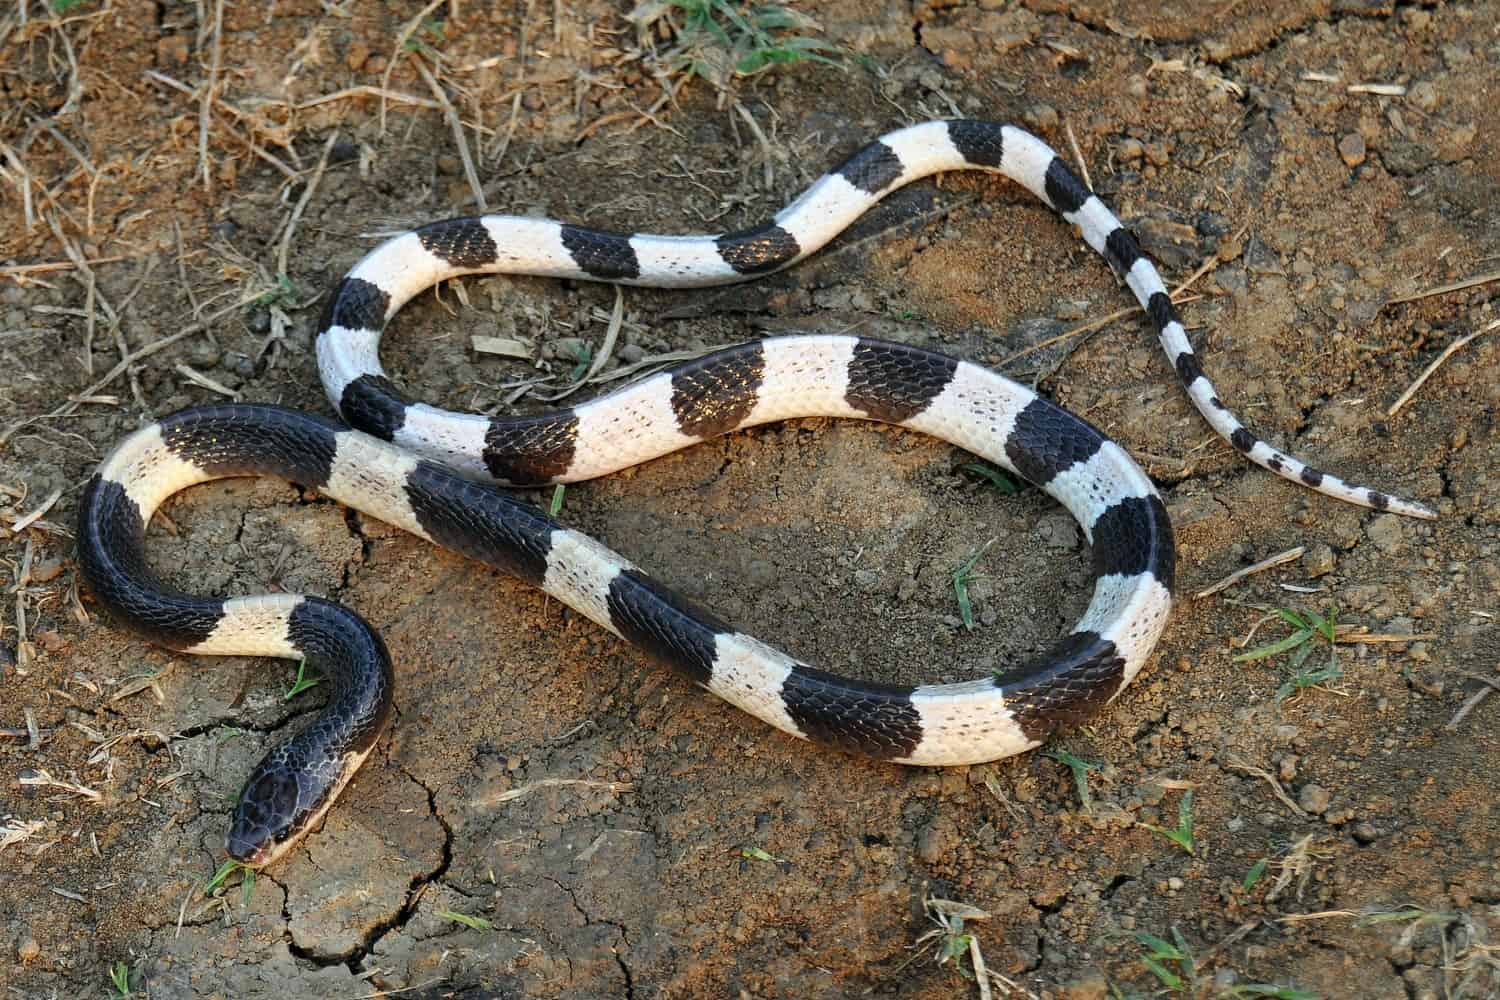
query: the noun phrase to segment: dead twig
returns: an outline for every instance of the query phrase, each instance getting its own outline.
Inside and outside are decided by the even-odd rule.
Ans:
[[[1479,682],[1483,685],[1479,690],[1469,697],[1443,728],[1450,733],[1456,731],[1460,723],[1480,704],[1489,696],[1500,691],[1500,680],[1493,678],[1464,671],[1463,676]]]
[[[1276,777],[1268,771],[1233,757],[1229,757],[1226,761],[1226,767],[1262,779],[1270,786],[1276,798],[1284,804],[1289,810],[1302,819],[1308,818],[1307,814],[1285,791]]]
[[[1300,558],[1305,552],[1305,547],[1301,545],[1269,557],[1254,564],[1232,573],[1194,595],[1196,599],[1201,599],[1215,594],[1252,575]]]
[[[1417,378],[1385,412],[1388,417],[1394,415],[1409,402],[1429,378],[1450,356],[1478,337],[1500,326],[1500,319],[1492,321],[1480,329],[1472,332],[1450,343],[1444,350]]]
[[[222,28],[224,0],[216,0],[211,37],[211,54],[208,80],[200,99],[198,149],[200,170],[206,192],[212,192],[211,170],[208,149],[208,139],[214,95],[217,87],[222,51]]]
[[[379,90],[381,99],[379,114],[379,125],[381,134],[385,133],[387,108],[385,94],[389,92],[390,79],[395,67],[400,61],[402,51],[413,34],[419,29],[428,15],[448,0],[433,0],[403,25],[398,33],[392,48],[392,52],[382,76]]]
[[[120,361],[103,377],[81,392],[72,396],[66,401],[48,413],[27,418],[12,424],[0,433],[0,448],[4,447],[17,431],[36,422],[70,416],[84,403],[104,402],[97,395],[99,390],[110,384],[132,365],[188,337],[202,332],[221,317],[257,300],[260,295],[247,296],[216,311],[202,321],[191,323],[175,333],[139,348]]]
[[[1495,271],[1433,288],[1420,292],[1387,300],[1385,306],[1404,303],[1461,290],[1496,281],[1500,281],[1500,271]]]
[[[586,385],[592,383],[602,367],[612,355],[617,337],[623,325],[623,292],[620,286],[615,285],[615,303],[612,311],[604,340],[583,377],[560,393],[542,398],[549,402],[564,398]]]
[[[287,274],[287,260],[289,253],[290,244],[303,214],[326,170],[330,155],[339,135],[336,129],[325,142],[319,161],[293,210],[283,235],[277,258],[278,277],[285,278]]]
[[[424,60],[419,56],[413,58],[412,62],[442,108],[444,116],[451,128],[467,180],[481,214],[488,211],[487,204],[469,148],[463,125],[457,112],[438,81],[426,65]]]

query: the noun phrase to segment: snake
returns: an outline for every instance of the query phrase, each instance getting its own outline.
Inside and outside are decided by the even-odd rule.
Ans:
[[[340,420],[274,405],[242,403],[189,407],[142,427],[118,443],[87,483],[79,507],[78,566],[95,598],[113,618],[155,643],[190,654],[255,655],[303,660],[319,669],[330,691],[326,705],[302,731],[271,749],[250,774],[231,815],[225,851],[247,867],[271,864],[316,826],[376,744],[393,710],[395,669],[380,634],[354,611],[322,597],[284,593],[226,598],[182,594],[158,581],[145,558],[145,527],[166,498],[194,484],[229,476],[273,476],[288,480],[530,583],[719,697],[792,736],[903,765],[942,766],[987,762],[1027,751],[1111,702],[1144,667],[1171,614],[1175,564],[1173,528],[1160,492],[1126,451],[1085,420],[988,368],[916,346],[853,335],[804,335],[767,338],[708,353],[578,405],[527,416],[486,416],[446,411],[405,397],[380,366],[379,343],[387,322],[412,296],[450,277],[502,273],[680,288],[729,284],[780,270],[821,249],[887,193],[936,172],[975,168],[1015,180],[1072,225],[1136,296],[1192,402],[1212,427],[1251,462],[1339,500],[1418,517],[1436,516],[1426,507],[1324,473],[1256,438],[1227,408],[1204,373],[1160,276],[1132,233],[1044,141],[1015,126],[976,120],[929,121],[884,134],[823,175],[767,223],[720,235],[620,234],[539,218],[489,214],[438,221],[384,240],[356,263],[332,294],[315,340],[319,378]],[[594,538],[567,527],[506,489],[599,477],[738,429],[800,417],[839,417],[883,422],[938,437],[1034,484],[1071,512],[1090,544],[1093,593],[1081,620],[1042,655],[967,681],[908,686],[869,682],[825,672],[743,632],[664,585]]]

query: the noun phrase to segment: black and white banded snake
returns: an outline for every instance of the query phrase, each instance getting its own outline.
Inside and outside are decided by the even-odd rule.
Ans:
[[[993,760],[1038,746],[1052,731],[1083,719],[1116,696],[1144,665],[1169,616],[1175,557],[1171,525],[1157,490],[1126,453],[1083,420],[988,369],[917,348],[852,336],[798,336],[761,340],[707,355],[573,408],[536,416],[491,418],[451,413],[408,400],[385,378],[377,358],[381,330],[406,300],[443,279],[474,273],[516,273],[659,287],[698,287],[742,281],[789,265],[819,249],[890,191],[934,172],[985,169],[1017,181],[1076,227],[1136,295],[1193,402],[1213,428],[1253,462],[1338,499],[1418,517],[1435,516],[1423,506],[1337,480],[1258,440],[1227,410],[1204,375],[1157,272],[1130,233],[1046,144],[1020,129],[981,121],[933,121],[888,133],[818,180],[768,224],[720,236],[619,235],[533,218],[488,216],[435,223],[384,241],[359,262],[337,288],[317,338],[318,369],[327,394],[347,423],[264,404],[207,406],[177,412],[137,431],[117,446],[89,482],[80,508],[79,562],[92,591],[113,616],[157,643],[185,652],[306,658],[330,680],[329,703],[312,724],[257,764],[237,803],[226,845],[231,856],[249,866],[270,863],[316,823],[373,747],[392,710],[392,666],[382,640],[357,614],[321,598],[282,594],[224,599],[190,596],[164,588],[145,565],[144,526],[166,497],[194,483],[240,474],[281,476],[530,582],[729,701],[790,734],[906,764],[945,765]],[[1039,660],[965,683],[903,687],[867,683],[820,672],[697,609],[594,540],[562,526],[480,478],[518,486],[598,477],[740,428],[806,415],[882,420],[939,437],[1034,482],[1074,514],[1092,545],[1094,597],[1075,629]]]

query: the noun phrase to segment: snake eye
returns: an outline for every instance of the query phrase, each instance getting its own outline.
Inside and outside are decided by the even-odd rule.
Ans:
[[[244,788],[235,809],[226,842],[226,851],[235,860],[247,865],[258,866],[268,861],[276,844],[284,838],[297,812],[298,788],[295,778],[281,769],[255,774]]]

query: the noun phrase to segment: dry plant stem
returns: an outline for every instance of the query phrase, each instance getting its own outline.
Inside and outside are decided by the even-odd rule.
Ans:
[[[412,58],[413,63],[433,94],[442,106],[444,115],[452,131],[468,183],[471,189],[476,205],[481,213],[485,213],[489,210],[468,145],[463,125],[457,112],[441,86],[420,56]]]
[[[1082,154],[1070,122],[1065,122],[1065,130],[1075,160],[1081,173],[1085,186],[1092,191],[1093,187],[1086,162]]]
[[[1138,307],[1129,307],[1111,313],[1101,318],[1063,332],[1011,355],[1000,362],[1002,368],[1021,357],[1083,333],[1093,333],[1119,319],[1138,312]],[[1170,292],[1170,299],[1175,306],[1196,300],[1200,297],[1184,295],[1188,288],[1209,272],[1233,258],[1215,255],[1206,260],[1186,279]],[[1248,222],[1236,232],[1232,242],[1237,243],[1248,228]]]
[[[612,311],[604,340],[584,377],[558,394],[541,398],[549,402],[554,402],[572,394],[584,386],[592,383],[600,370],[612,355],[615,343],[623,324],[623,294],[621,286],[615,285],[615,303]]]
[[[762,148],[765,156],[763,161],[764,175],[764,188],[770,191],[774,184],[773,162],[775,158],[775,151],[769,140],[751,114],[737,99],[733,106],[735,111],[748,127]]]
[[[13,535],[18,535],[44,516],[60,499],[62,492],[60,488],[54,490],[41,505],[12,524],[8,530]],[[22,586],[29,581],[29,568],[23,561],[23,570],[21,579],[16,586]]]
[[[1468,698],[1450,720],[1444,726],[1445,731],[1454,732],[1465,718],[1488,697],[1500,690],[1500,681],[1480,675],[1465,672],[1465,676],[1478,681],[1485,685]]]
[[[186,253],[179,219],[174,215],[173,222],[174,239],[176,248],[176,268],[179,280],[192,309],[193,316],[197,319],[201,308],[194,291],[188,279],[185,266]],[[210,340],[214,339],[210,330]]]
[[[1500,320],[1494,320],[1480,329],[1470,333],[1449,344],[1444,350],[1418,377],[1386,411],[1386,416],[1393,416],[1410,401],[1435,371],[1453,354],[1478,337],[1500,326]]]
[[[1428,290],[1387,300],[1386,306],[1404,303],[1473,287],[1493,282],[1500,281],[1500,270],[1436,287]]]
[[[986,966],[979,946],[977,936],[969,935],[969,956],[973,966],[973,970],[979,989],[980,1000],[992,1000],[993,995]]]
[[[11,277],[23,282],[28,275],[70,270],[76,268],[77,264],[71,260],[21,265],[11,265],[0,267],[0,277]],[[87,264],[94,265],[117,262],[131,258],[127,255],[115,255],[85,260]]]
[[[234,128],[234,122],[225,120],[223,124],[230,135],[245,145],[256,156],[266,162],[289,179],[295,179],[300,175],[298,171],[258,145],[253,139],[242,135]],[[143,73],[146,77],[180,92],[189,97],[195,97],[198,92],[180,81],[156,70],[148,70]],[[214,104],[231,115],[238,121],[250,121],[250,116],[221,99],[215,99]]]
[[[208,136],[212,109],[222,55],[222,27],[224,0],[216,0],[212,33],[211,57],[208,80],[200,99],[198,148],[200,169],[205,191],[212,193],[211,170],[208,151]]]
[[[1283,803],[1287,808],[1300,818],[1307,819],[1307,814],[1296,802],[1289,797],[1275,776],[1268,771],[1247,763],[1231,756],[1226,762],[1229,768],[1256,777],[1260,778],[1268,783],[1277,799]]]
[[[35,227],[35,213],[32,197],[32,186],[34,181],[30,173],[14,149],[4,142],[0,140],[0,151],[19,177],[12,180],[21,194],[25,230],[29,232]]]
[[[1198,600],[1219,592],[1248,577],[1299,558],[1305,553],[1305,546],[1299,545],[1230,574],[1194,595]]]
[[[287,275],[287,261],[290,245],[296,229],[305,210],[325,173],[329,157],[338,137],[338,133],[335,129],[325,142],[319,161],[293,210],[281,240],[277,258],[277,274],[284,279]]]
[[[111,383],[131,365],[189,336],[202,332],[221,317],[237,310],[257,299],[259,294],[245,297],[211,314],[202,321],[192,323],[175,333],[146,345],[137,350],[111,368],[106,375],[49,413],[24,419],[13,424],[0,433],[0,449],[4,446],[16,432],[35,422],[69,416],[77,411],[78,407],[87,402],[100,402],[94,398],[99,390]]]
[[[420,27],[425,18],[434,10],[447,0],[433,0],[403,25],[395,40],[390,57],[382,76],[379,91],[381,100],[379,112],[379,125],[381,134],[384,134],[386,126],[386,95],[389,91],[391,74],[400,60],[402,50],[410,38]]]

